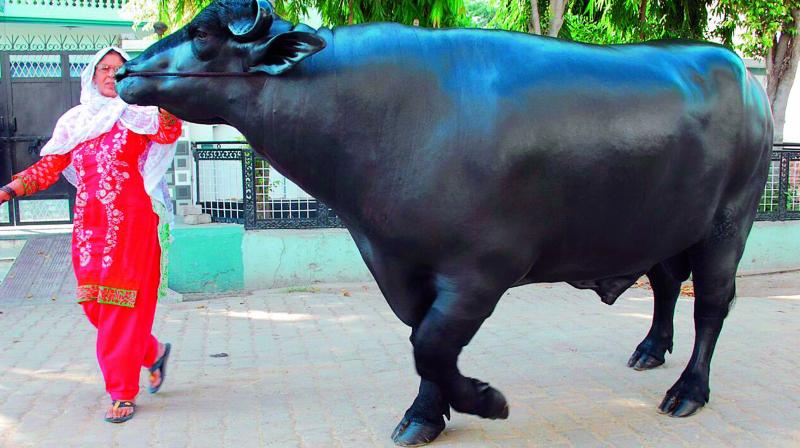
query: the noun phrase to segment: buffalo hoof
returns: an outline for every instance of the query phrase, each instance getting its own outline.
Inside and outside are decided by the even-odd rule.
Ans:
[[[394,443],[399,446],[419,446],[427,444],[436,439],[445,427],[444,419],[437,423],[412,420],[405,416],[402,421],[396,427],[391,436]]]
[[[675,385],[667,392],[658,409],[660,413],[669,415],[673,417],[687,417],[693,415],[702,408],[709,399],[709,390],[707,381],[692,375],[687,375],[684,373]]]
[[[661,365],[664,364],[665,360],[663,356],[660,358],[643,351],[637,349],[629,359],[627,365],[635,370],[640,371],[652,369]]]
[[[638,371],[649,370],[664,364],[666,351],[672,353],[672,337],[662,338],[656,338],[648,335],[638,346],[628,361],[628,366]]]
[[[450,401],[452,408],[459,412],[476,415],[484,418],[493,419],[506,419],[509,415],[509,407],[507,401],[502,393],[488,384],[472,378],[464,378],[464,382],[461,383],[462,389],[462,393],[453,397]]]
[[[502,393],[488,384],[479,382],[478,389],[481,404],[480,409],[477,415],[484,418],[493,419],[507,419],[509,415],[509,407],[507,401]]]
[[[505,398],[501,392],[496,389],[489,387],[489,390],[486,395],[486,412],[478,415],[482,417],[490,419],[507,419],[509,415],[509,407]]]
[[[699,411],[705,404],[705,403],[689,399],[682,400],[674,396],[667,395],[659,406],[659,412],[674,417],[687,417],[692,415]]]

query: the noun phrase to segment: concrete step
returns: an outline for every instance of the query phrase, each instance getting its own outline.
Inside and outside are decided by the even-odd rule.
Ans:
[[[8,258],[0,258],[0,282],[1,284],[3,280],[13,265],[14,259]]]
[[[35,305],[49,303],[58,300],[74,300],[76,282],[71,263],[71,235],[63,235],[40,237],[27,240],[18,256],[4,277],[4,281],[0,285],[0,303],[5,306],[24,305]]]

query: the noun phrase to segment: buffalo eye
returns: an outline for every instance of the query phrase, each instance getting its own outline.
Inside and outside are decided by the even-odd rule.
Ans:
[[[208,38],[208,33],[207,33],[204,31],[199,30],[194,33],[194,38],[199,40],[204,41]]]

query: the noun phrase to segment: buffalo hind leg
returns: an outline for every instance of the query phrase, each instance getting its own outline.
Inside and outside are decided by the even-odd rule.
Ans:
[[[673,322],[675,306],[680,292],[681,283],[688,278],[688,263],[678,261],[677,258],[670,261],[670,267],[665,263],[660,263],[653,267],[647,274],[654,293],[654,309],[651,327],[647,335],[638,346],[628,361],[628,366],[640,371],[654,368],[661,365],[665,362],[665,352],[672,352],[673,340]],[[681,261],[685,258],[681,256]]]
[[[723,214],[717,221],[709,238],[691,249],[690,254],[695,294],[694,320],[695,326],[695,340],[692,355],[688,364],[676,383],[669,389],[659,407],[659,412],[676,417],[685,417],[693,414],[703,407],[709,400],[710,395],[709,380],[711,359],[725,319],[735,297],[735,276],[738,263],[742,255],[746,238],[753,220],[735,220],[728,214]]]

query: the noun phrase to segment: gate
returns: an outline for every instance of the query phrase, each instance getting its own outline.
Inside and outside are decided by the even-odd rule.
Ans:
[[[90,60],[94,52],[82,51],[0,51],[0,185],[10,182],[12,174],[20,172],[39,160],[38,151],[49,138],[58,118],[71,107],[79,103],[80,91],[80,73]],[[0,207],[0,225],[53,224],[72,223],[75,189],[61,176],[58,182],[47,190],[30,197],[15,199]]]
[[[231,141],[192,142],[192,150],[196,165],[196,202],[204,212],[210,214],[214,222],[239,223],[244,225],[246,230],[261,229],[298,229],[343,227],[341,221],[334,211],[302,190],[296,185],[278,173],[271,170],[267,161],[254,153],[247,143]]]

